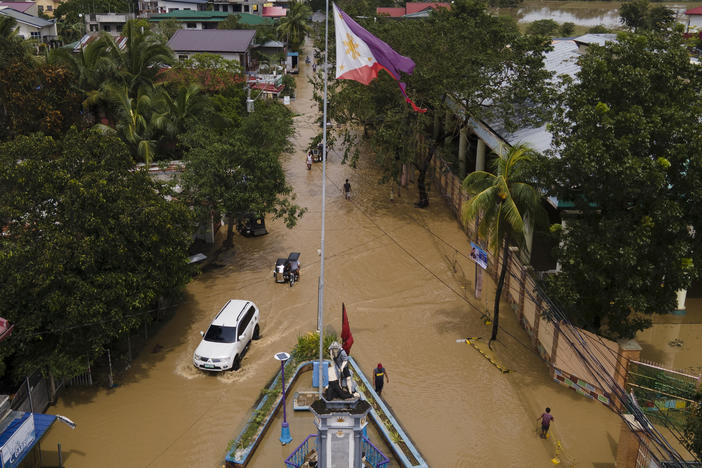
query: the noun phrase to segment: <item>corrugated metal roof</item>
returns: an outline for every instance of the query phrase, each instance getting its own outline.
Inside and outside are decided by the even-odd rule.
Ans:
[[[7,7],[12,9],[23,13],[27,10],[34,6],[36,4],[33,2],[0,2],[0,7]]]
[[[692,8],[685,12],[686,15],[702,15],[702,6],[698,7]]]
[[[590,44],[596,44],[602,46],[607,42],[616,42],[616,34],[587,34],[574,38],[577,43]]]
[[[283,17],[287,15],[287,9],[282,7],[274,6],[267,7],[269,6],[264,6],[262,12],[262,16],[268,18],[274,18]]]
[[[442,8],[450,9],[450,3],[430,2],[406,2],[406,14],[413,14],[425,10],[429,8],[433,9]]]
[[[567,75],[575,79],[580,69],[578,59],[581,55],[578,50],[577,42],[590,43],[599,43],[597,36],[613,36],[607,35],[587,34],[585,40],[581,41],[582,36],[571,40],[553,40],[553,50],[547,53],[544,58],[544,65],[547,70],[555,74],[554,81],[560,75]],[[519,144],[526,144],[538,152],[543,152],[551,147],[552,135],[547,129],[545,124],[538,127],[524,127],[510,133],[506,130],[503,121],[486,122],[489,127],[505,141],[512,146]]]
[[[246,52],[251,45],[257,31],[251,30],[190,30],[180,29],[172,36],[167,45],[174,51],[195,52],[217,52],[240,53]]]
[[[21,12],[8,7],[0,9],[0,14],[7,16],[13,17],[19,22],[20,22],[34,26],[38,28],[42,28],[53,24],[53,21],[48,21],[44,19]]]

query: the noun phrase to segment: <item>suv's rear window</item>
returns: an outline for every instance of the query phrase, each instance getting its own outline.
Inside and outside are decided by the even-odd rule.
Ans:
[[[211,325],[208,330],[203,340],[214,342],[227,343],[232,343],[236,342],[236,327],[229,327],[223,326]]]

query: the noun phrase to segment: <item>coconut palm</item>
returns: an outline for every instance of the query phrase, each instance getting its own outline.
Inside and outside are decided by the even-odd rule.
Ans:
[[[158,110],[154,117],[154,125],[165,133],[170,136],[176,136],[184,130],[186,120],[190,117],[195,117],[200,115],[209,108],[209,102],[206,96],[201,95],[201,87],[193,82],[187,86],[180,87],[175,98],[170,95],[165,88],[160,87],[154,103]]]
[[[118,63],[108,50],[110,43],[106,32],[99,38],[90,42],[76,53],[69,49],[61,48],[52,49],[48,58],[49,62],[67,66],[74,74],[76,81],[73,85],[85,95],[83,106],[87,109],[97,104],[104,99],[104,86],[116,75]]]
[[[115,128],[101,124],[95,125],[105,132],[112,132],[116,131],[130,148],[135,159],[142,159],[148,166],[153,158],[155,144],[151,137],[153,128],[152,119],[153,112],[151,96],[146,90],[140,89],[135,98],[130,97],[127,85],[107,85],[105,89],[105,95],[112,102],[116,109],[117,120]]]
[[[503,262],[497,286],[494,307],[494,312],[490,345],[497,337],[499,322],[499,303],[509,261],[509,245],[511,241],[520,246],[525,243],[525,220],[540,222],[545,216],[545,211],[541,204],[541,196],[537,190],[528,183],[526,171],[535,155],[534,151],[523,145],[511,147],[506,155],[496,158],[495,162],[494,173],[476,171],[467,176],[463,183],[463,187],[472,198],[463,205],[463,218],[467,221],[479,218],[478,235],[488,239],[490,250],[499,255],[499,247],[503,249]]]
[[[309,29],[307,22],[312,13],[311,9],[307,4],[297,0],[293,0],[289,3],[289,7],[286,16],[280,19],[277,28],[280,37],[285,39],[291,49],[296,50],[301,46]]]
[[[121,77],[126,85],[131,97],[136,97],[141,87],[152,89],[155,78],[160,71],[163,65],[168,65],[174,63],[174,57],[172,51],[165,43],[161,36],[152,32],[147,25],[141,25],[135,20],[129,20],[125,26],[123,33],[125,42],[121,49],[113,37],[105,37],[109,44],[107,50],[117,62]]]

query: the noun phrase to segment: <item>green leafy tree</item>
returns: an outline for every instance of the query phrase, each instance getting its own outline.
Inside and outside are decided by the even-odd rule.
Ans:
[[[59,135],[81,120],[80,111],[80,95],[66,85],[74,79],[72,73],[66,68],[50,64],[36,62],[25,55],[9,62],[7,66],[0,68],[0,94],[3,106],[1,115],[0,138],[8,139],[18,135],[39,131],[52,135]]]
[[[559,24],[555,21],[551,19],[542,19],[530,23],[526,30],[528,34],[537,35],[548,36],[552,36],[556,34],[559,30]]]
[[[581,58],[579,81],[569,85],[553,125],[554,143],[560,157],[545,162],[546,189],[576,214],[567,218],[565,228],[560,229],[560,246],[557,253],[562,272],[549,278],[550,294],[578,325],[614,338],[633,337],[636,332],[649,326],[651,313],[668,313],[676,308],[676,290],[688,288],[702,264],[701,236],[693,234],[702,224],[702,213],[700,209],[702,168],[702,126],[699,120],[702,102],[697,91],[701,86],[699,68],[691,63],[681,35],[620,34],[617,43],[593,48]]]
[[[174,18],[169,18],[159,22],[157,25],[158,32],[164,37],[166,41],[170,39],[178,30],[182,29],[181,24]]]
[[[183,287],[191,274],[187,261],[187,249],[191,241],[192,220],[188,208],[176,201],[167,202],[164,196],[171,194],[168,188],[155,183],[145,171],[135,171],[128,151],[120,139],[93,131],[70,130],[61,140],[39,135],[23,136],[0,145],[0,215],[4,228],[0,241],[0,296],[3,302],[3,316],[16,325],[12,335],[0,348],[0,356],[19,377],[37,369],[48,370],[54,375],[70,377],[82,370],[87,360],[99,357],[110,343],[149,320],[148,311],[159,297],[169,295]]]
[[[199,85],[191,84],[186,87],[179,87],[173,97],[164,86],[159,88],[155,95],[154,112],[152,117],[154,127],[163,133],[163,140],[161,145],[162,153],[176,159],[180,159],[181,155],[176,146],[178,135],[186,131],[194,119],[204,115],[210,108],[208,97],[202,94]]]
[[[84,24],[82,15],[99,13],[116,12],[124,12],[129,11],[127,1],[123,0],[67,0],[61,2],[54,11],[54,17],[60,25],[71,24]]]
[[[566,22],[560,25],[560,34],[563,36],[568,37],[573,35],[575,31],[575,24],[571,22]]]
[[[603,25],[598,25],[593,27],[588,30],[588,33],[597,34],[611,33],[611,30],[606,27]]]
[[[255,112],[237,120],[239,127],[218,129],[199,127],[183,137],[185,145],[188,149],[185,159],[187,165],[180,181],[184,193],[204,218],[215,212],[226,214],[229,220],[225,245],[230,247],[233,243],[233,227],[237,219],[250,212],[259,215],[273,213],[275,218],[283,218],[288,227],[293,227],[305,210],[294,204],[293,190],[287,183],[283,169],[279,160],[280,152],[288,147],[288,142],[293,130],[291,113],[281,104],[274,101],[258,101]]]
[[[674,11],[662,5],[651,7],[648,0],[635,0],[623,3],[620,9],[620,22],[631,30],[635,32],[650,30],[657,31],[662,31],[667,29],[675,24],[676,15]]]
[[[509,242],[522,246],[525,242],[524,232],[526,223],[543,221],[546,215],[541,203],[540,192],[530,184],[531,170],[530,165],[535,159],[535,153],[526,146],[513,146],[505,155],[495,159],[494,174],[480,170],[472,173],[463,181],[463,187],[471,197],[463,206],[463,215],[465,220],[478,220],[478,234],[488,240],[490,248],[497,256],[502,248],[502,266],[496,289],[490,344],[497,339],[499,323],[499,313],[500,299],[510,259]]]
[[[288,5],[288,10],[286,16],[278,20],[277,30],[280,37],[286,41],[292,50],[298,50],[302,44],[309,31],[308,21],[311,16],[312,12],[309,6],[304,2],[300,0],[292,0]]]

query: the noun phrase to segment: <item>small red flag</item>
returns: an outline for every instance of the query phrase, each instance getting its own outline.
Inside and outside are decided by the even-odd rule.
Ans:
[[[342,302],[342,332],[341,330],[342,347],[347,354],[350,354],[350,350],[354,342],[353,337],[351,332],[345,306]]]

